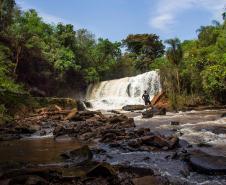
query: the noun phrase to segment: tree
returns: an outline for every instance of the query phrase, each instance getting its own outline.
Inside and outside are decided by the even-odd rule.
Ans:
[[[134,35],[130,35],[124,40],[123,41],[123,45],[127,47],[127,51],[133,53],[135,53],[137,57],[137,63],[136,67],[143,72],[145,72],[149,70],[149,66],[154,60],[155,59],[162,56],[164,53],[164,45],[163,45],[161,40],[159,40],[159,36],[158,36],[154,34],[136,34]]]
[[[4,30],[9,26],[12,21],[12,18],[15,4],[15,0],[0,0],[0,32]]]
[[[48,39],[48,35],[44,35],[48,33],[49,27],[43,22],[42,21],[35,10],[30,10],[26,12],[21,13],[23,14],[15,18],[14,23],[8,28],[7,32],[11,40],[11,45],[14,50],[15,56],[15,61],[14,74],[18,73],[17,72],[17,69],[20,62],[22,51],[23,53],[26,49],[30,51],[30,53],[36,54],[40,54],[41,56],[41,50],[44,44],[44,38],[47,37]]]
[[[183,51],[182,49],[180,40],[177,38],[173,39],[171,39],[164,41],[170,46],[167,48],[166,55],[167,59],[173,64],[177,67],[176,75],[177,77],[177,84],[178,92],[180,92],[180,88],[179,71],[179,66],[181,63],[183,59]]]

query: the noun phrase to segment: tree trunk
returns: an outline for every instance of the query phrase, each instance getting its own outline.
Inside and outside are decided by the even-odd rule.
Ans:
[[[176,72],[177,78],[177,84],[178,92],[180,95],[180,84],[179,77],[179,73],[178,68]]]
[[[16,74],[18,65],[19,63],[19,59],[21,51],[21,47],[20,45],[17,49],[16,56],[16,62],[14,70],[14,74]]]

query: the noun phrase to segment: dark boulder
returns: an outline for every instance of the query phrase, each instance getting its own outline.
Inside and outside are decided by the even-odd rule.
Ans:
[[[141,137],[142,143],[149,146],[154,146],[159,148],[163,148],[165,150],[172,149],[178,144],[179,140],[177,137],[173,137],[165,138],[161,136],[155,135],[151,135],[153,136],[147,136]]]
[[[125,105],[127,106],[123,106],[122,109],[126,111],[131,111],[142,110],[146,108],[146,106],[144,105]]]
[[[86,110],[86,106],[84,102],[80,100],[78,101],[77,102],[77,109],[80,111],[85,111]]]
[[[195,150],[190,153],[189,163],[193,169],[193,170],[197,171],[201,173],[208,174],[226,174],[226,157],[222,156],[214,156],[203,152],[199,150]]]
[[[84,146],[83,146],[77,149],[70,151],[64,152],[66,153],[61,154],[61,158],[62,157],[66,160],[74,161],[73,162],[73,164],[80,165],[85,163],[91,160],[93,156],[93,155],[88,146],[86,145]]]
[[[145,118],[152,118],[153,116],[154,115],[152,110],[150,109],[147,110],[143,112],[142,113],[142,117]]]

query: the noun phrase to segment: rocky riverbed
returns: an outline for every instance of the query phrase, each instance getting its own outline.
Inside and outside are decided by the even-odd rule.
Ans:
[[[225,110],[196,111],[173,113],[166,113],[166,115],[155,115],[151,118],[142,118],[141,112],[115,111],[102,113],[98,111],[92,111],[62,110],[58,105],[50,108],[40,109],[34,114],[10,124],[6,124],[0,128],[1,136],[0,148],[1,162],[0,166],[1,172],[0,180],[1,184],[145,184],[226,184],[226,138],[225,134],[226,126],[226,118],[222,116]]]

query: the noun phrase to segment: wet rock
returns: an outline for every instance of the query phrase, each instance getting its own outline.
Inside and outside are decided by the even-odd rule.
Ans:
[[[170,124],[174,126],[176,126],[180,125],[180,122],[176,121],[171,121]]]
[[[20,134],[32,134],[36,132],[37,130],[33,127],[27,124],[19,124],[21,125],[17,125],[15,128],[15,131]]]
[[[131,174],[135,176],[150,176],[154,175],[154,171],[153,170],[149,168],[137,167],[125,165],[121,166],[123,165],[118,165],[117,167],[120,172],[125,172]]]
[[[161,148],[168,145],[168,144],[167,140],[161,137],[156,135],[157,136],[145,136],[141,138],[142,142],[143,143],[147,145],[151,145]]]
[[[201,173],[210,174],[226,174],[226,157],[220,156],[214,156],[203,152],[199,150],[195,150],[190,153],[189,163],[193,169],[193,170],[197,171]]]
[[[28,177],[25,182],[25,185],[38,185],[36,184],[41,185],[45,185],[50,184],[43,178],[38,176],[32,175],[34,176],[28,176]],[[18,180],[17,181],[18,183]]]
[[[158,109],[158,111],[154,112],[154,115],[166,115],[166,108],[160,108],[162,109]]]
[[[89,177],[112,177],[116,176],[116,172],[112,166],[107,163],[101,163],[91,169],[86,175]]]
[[[47,134],[48,133],[44,130],[41,130],[40,132],[40,136],[43,136]]]
[[[190,148],[193,146],[185,140],[181,139],[179,141],[179,147],[184,148]]]
[[[140,129],[136,130],[136,134],[138,134],[138,136],[143,136],[149,133],[150,133],[150,128],[138,128]]]
[[[152,109],[149,109],[143,112],[142,113],[142,117],[145,118],[152,118],[154,114],[153,113]]]
[[[85,163],[91,160],[93,156],[93,155],[88,146],[86,145],[84,146],[83,146],[77,149],[63,153],[62,155],[61,153],[61,157],[62,157],[67,160],[73,161],[73,164],[78,165],[84,164]]]
[[[45,185],[49,184],[46,180],[41,177],[34,175],[19,175],[21,176],[11,177],[13,178],[9,179],[8,184],[17,184],[32,185]]]
[[[84,102],[80,100],[78,100],[77,103],[77,107],[79,111],[86,111],[86,106]]]
[[[136,185],[169,185],[169,181],[165,178],[160,176],[144,176],[142,177],[134,178],[133,180],[133,184]]]
[[[202,143],[198,143],[197,146],[200,147],[212,147],[212,145],[208,143],[204,142],[200,142]]]
[[[150,146],[154,146],[159,148],[163,148],[165,150],[169,149],[173,149],[178,143],[179,139],[176,137],[165,138],[157,135],[152,135],[154,136],[145,136],[141,138],[142,143],[149,146],[150,144]]]
[[[128,142],[128,146],[132,147],[133,148],[137,148],[141,146],[142,142],[140,139],[133,139],[135,140],[131,140]]]
[[[188,177],[190,175],[190,171],[188,166],[184,166],[180,171],[180,172],[184,177]]]
[[[115,114],[121,114],[119,111],[115,110],[109,110],[111,111],[107,111]]]
[[[90,102],[86,101],[84,101],[85,106],[88,108],[92,108],[92,104]]]
[[[144,105],[127,105],[121,108],[126,111],[131,111],[142,110],[146,108],[146,106]]]
[[[12,134],[0,133],[0,141],[7,141],[11,140],[20,139],[21,137],[23,137],[18,134]]]
[[[90,118],[95,117],[95,115],[99,115],[101,117],[105,117],[100,113],[102,112],[92,111],[80,111],[71,118],[72,121],[85,121]]]
[[[63,126],[59,125],[55,127],[53,131],[53,135],[56,137],[58,136],[68,134],[65,132],[65,128]]]

